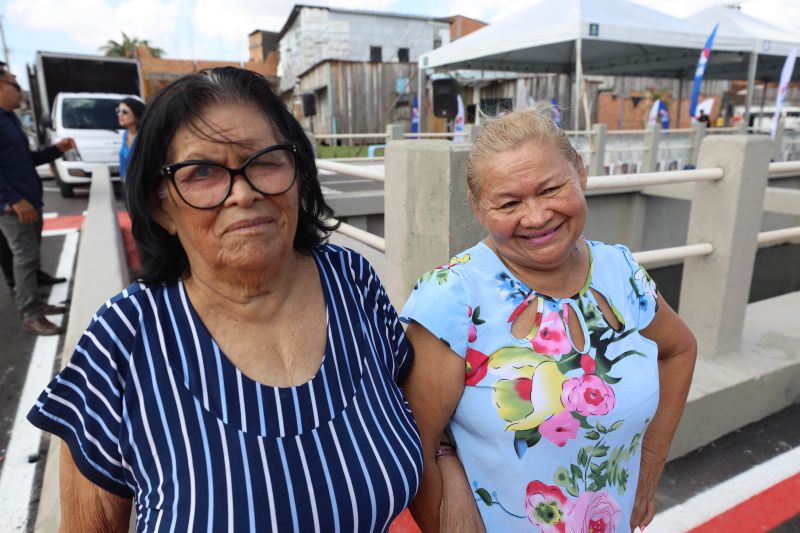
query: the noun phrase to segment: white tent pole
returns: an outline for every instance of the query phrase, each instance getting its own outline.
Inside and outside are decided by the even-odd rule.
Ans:
[[[755,84],[755,80],[758,58],[758,52],[752,51],[750,55],[748,70],[747,87],[744,120],[744,124],[749,124],[750,115],[753,102],[753,95]]]
[[[581,46],[582,40],[580,36],[576,40],[576,49],[575,47],[576,55],[576,75],[575,98],[573,102],[573,108],[574,118],[573,122],[575,131],[579,130],[579,124],[581,101],[582,78],[583,74],[582,67],[582,61]]]

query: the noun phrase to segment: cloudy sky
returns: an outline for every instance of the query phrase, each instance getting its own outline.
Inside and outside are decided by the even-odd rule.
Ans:
[[[25,63],[31,63],[37,50],[94,54],[109,39],[119,39],[121,30],[129,35],[144,39],[165,50],[167,58],[245,60],[248,56],[246,35],[256,28],[276,31],[281,28],[295,2],[290,0],[144,0],[0,0],[0,9],[12,70],[23,78]],[[464,15],[488,22],[498,21],[536,2],[536,0],[447,0],[428,1],[417,0],[307,0],[307,4],[435,16]],[[800,0],[745,0],[740,3],[744,12],[777,24],[800,30]],[[711,5],[731,2],[724,0],[633,0],[678,16],[685,16]]]

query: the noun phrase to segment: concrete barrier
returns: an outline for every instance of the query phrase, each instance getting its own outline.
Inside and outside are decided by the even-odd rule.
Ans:
[[[70,304],[69,315],[61,359],[61,368],[67,363],[75,346],[97,310],[107,299],[120,291],[130,283],[125,251],[117,218],[115,195],[108,168],[104,166],[98,166],[93,170],[87,214],[82,227]],[[38,509],[34,529],[36,533],[50,533],[57,531],[60,520],[58,471],[60,439],[51,436],[48,449]]]

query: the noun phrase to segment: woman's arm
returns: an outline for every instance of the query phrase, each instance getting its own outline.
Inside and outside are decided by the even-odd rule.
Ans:
[[[658,293],[658,309],[651,323],[641,331],[642,335],[658,343],[658,360],[660,395],[658,409],[643,439],[640,474],[634,507],[631,517],[631,529],[648,525],[655,514],[655,491],[675,432],[685,406],[694,369],[697,352],[696,340],[690,329]]]
[[[410,373],[403,386],[405,395],[410,404],[420,432],[423,450],[423,474],[419,491],[409,507],[414,518],[424,532],[438,532],[443,525],[440,521],[440,507],[443,495],[443,480],[447,485],[448,499],[462,497],[464,485],[472,507],[476,508],[462,469],[457,457],[443,457],[437,465],[436,454],[443,432],[463,393],[465,365],[464,360],[449,349],[447,345],[417,323],[412,323],[408,328],[406,334],[414,349],[414,359]]]
[[[68,446],[62,441],[60,452],[60,504],[61,514],[60,533],[109,533],[113,532],[128,533],[132,503],[130,499],[122,498],[103,489],[91,482],[78,470]]]

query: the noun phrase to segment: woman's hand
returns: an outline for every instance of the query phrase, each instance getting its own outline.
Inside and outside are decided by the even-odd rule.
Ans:
[[[444,533],[484,533],[485,529],[475,500],[474,493],[471,488],[460,460],[455,456],[442,456],[436,462],[442,478],[442,495],[440,509],[440,531]]]
[[[643,447],[641,455],[641,463],[638,484],[630,522],[631,531],[638,527],[642,529],[650,523],[655,515],[655,494],[657,485],[664,467],[666,458],[655,453]]]
[[[671,443],[685,406],[691,382],[697,354],[696,340],[688,327],[668,304],[658,293],[658,310],[653,320],[640,334],[658,343],[659,397],[659,406],[644,436],[642,447],[640,473],[634,508],[631,518],[631,529],[638,527],[642,528],[649,524],[655,513],[654,498],[655,490],[668,454]]]

